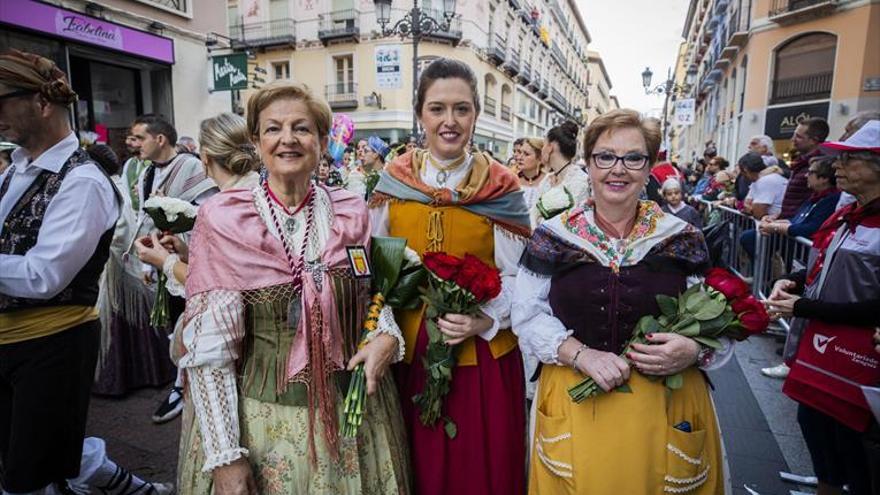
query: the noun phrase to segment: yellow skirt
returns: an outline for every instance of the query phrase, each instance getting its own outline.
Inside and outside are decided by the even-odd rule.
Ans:
[[[629,380],[632,393],[612,392],[575,404],[566,391],[582,379],[582,375],[562,366],[543,366],[536,401],[535,433],[532,440],[529,473],[529,493],[544,495],[578,494],[583,495],[656,495],[674,493],[707,495],[723,493],[724,480],[721,442],[714,410],[704,377],[695,367],[685,370],[683,388],[669,392],[662,383],[633,372]],[[674,427],[686,421],[690,424],[691,433]]]

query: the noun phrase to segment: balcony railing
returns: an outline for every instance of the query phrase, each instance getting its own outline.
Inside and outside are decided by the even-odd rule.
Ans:
[[[802,21],[828,14],[834,10],[837,4],[837,0],[772,0],[769,12],[769,19],[774,22],[784,25]]]
[[[519,75],[522,83],[528,85],[532,80],[530,63],[524,62],[522,65],[521,70]]]
[[[771,103],[780,103],[818,99],[826,98],[830,97],[833,79],[833,71],[829,71],[800,77],[782,79],[778,79],[773,81],[772,99]]]
[[[542,84],[542,78],[539,71],[537,69],[534,73],[534,76],[531,81],[527,87],[533,91],[537,91],[541,88]]]
[[[439,40],[442,41],[450,41],[455,47],[462,40],[462,24],[460,15],[456,15],[450,22],[450,26],[448,30],[438,30],[425,36],[426,38]],[[444,14],[442,10],[436,9],[422,9],[422,13],[442,22],[444,19]]]
[[[496,100],[493,98],[485,95],[484,100],[484,112],[488,115],[492,116],[496,116]]]
[[[518,74],[520,70],[520,58],[519,54],[515,50],[511,50],[505,63],[503,67],[504,70],[511,75],[514,76]]]
[[[325,45],[332,40],[347,40],[358,41],[360,32],[359,23],[360,16],[358,11],[353,9],[346,9],[320,15],[320,28],[318,32],[318,37]]]
[[[553,57],[561,67],[566,68],[566,61],[563,53],[561,49],[557,43],[553,40],[551,47],[551,54]]]
[[[231,25],[229,29],[232,40],[232,48],[235,49],[253,47],[261,47],[279,45],[288,45],[295,46],[296,43],[294,19],[286,18],[269,21],[256,23]]]
[[[488,52],[488,57],[497,65],[502,64],[506,58],[506,40],[496,33],[490,37]]]
[[[357,83],[346,81],[326,85],[325,96],[329,105],[333,110],[344,109],[352,109],[358,107],[357,89]]]
[[[730,46],[743,47],[748,39],[748,35],[750,20],[748,11],[737,10],[731,14],[728,27],[728,36],[727,45]]]
[[[551,91],[551,99],[550,103],[560,111],[565,112],[566,105],[566,101],[564,97],[557,89],[553,88]]]
[[[509,105],[501,103],[501,120],[508,122],[512,121],[511,120],[511,109]]]

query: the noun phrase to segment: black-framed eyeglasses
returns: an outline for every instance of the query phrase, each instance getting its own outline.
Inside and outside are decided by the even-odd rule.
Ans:
[[[610,169],[614,167],[618,161],[622,162],[625,168],[632,170],[641,170],[648,162],[650,156],[640,153],[628,153],[623,156],[618,156],[610,152],[595,152],[591,156],[595,165],[601,169]]]
[[[19,91],[14,91],[10,93],[0,96],[0,101],[26,95],[35,94],[37,91],[29,90],[17,90]]]

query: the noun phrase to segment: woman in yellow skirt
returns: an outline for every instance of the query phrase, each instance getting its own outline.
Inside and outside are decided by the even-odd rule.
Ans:
[[[534,429],[530,441],[529,494],[630,495],[657,495],[666,493],[723,494],[724,474],[719,431],[706,380],[697,365],[721,361],[694,341],[678,335],[658,333],[650,336],[651,345],[637,345],[624,361],[620,356],[640,316],[660,313],[655,298],[656,294],[677,295],[685,290],[688,277],[699,275],[707,266],[708,256],[702,234],[690,225],[662,211],[655,202],[638,200],[659,149],[660,135],[655,122],[642,119],[636,111],[618,110],[597,118],[585,133],[584,147],[594,194],[594,205],[584,204],[542,224],[533,236],[522,259],[516,287],[512,318],[522,352],[534,355],[543,363],[534,406]],[[575,404],[566,392],[588,375],[606,392],[626,382],[632,393],[609,392]],[[661,377],[681,372],[684,386],[670,392]]]

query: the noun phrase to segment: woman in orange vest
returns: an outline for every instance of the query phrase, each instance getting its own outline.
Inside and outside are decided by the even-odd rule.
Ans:
[[[425,495],[502,493],[516,495],[525,493],[525,407],[523,365],[515,337],[510,330],[510,298],[525,237],[530,234],[528,212],[516,176],[487,155],[468,150],[480,109],[476,78],[468,66],[459,61],[440,58],[425,68],[420,77],[415,111],[425,132],[426,149],[415,149],[397,158],[384,170],[370,202],[373,235],[403,237],[419,253],[438,251],[457,256],[470,254],[501,270],[503,293],[484,305],[475,316],[446,314],[437,321],[449,344],[459,346],[450,389],[442,413],[457,425],[457,434],[450,438],[441,422],[428,428],[419,421],[419,410],[410,398],[422,391],[426,378],[423,363],[427,342],[423,309],[397,312],[396,318],[406,341],[405,359],[396,371],[412,453],[416,493]]]

